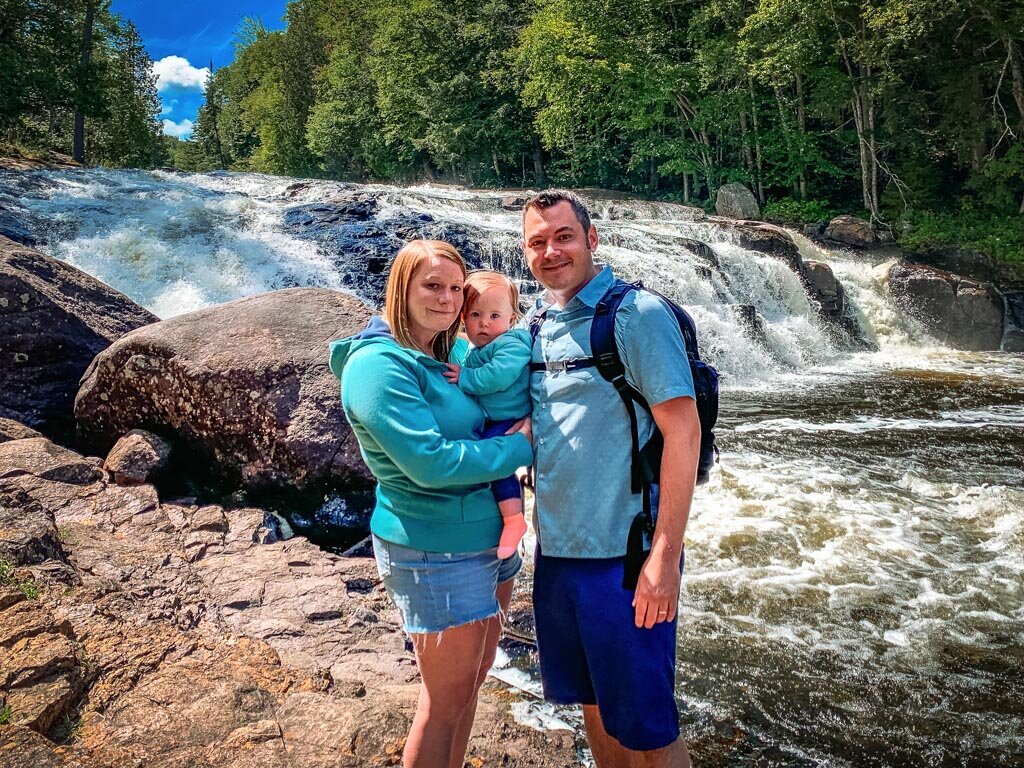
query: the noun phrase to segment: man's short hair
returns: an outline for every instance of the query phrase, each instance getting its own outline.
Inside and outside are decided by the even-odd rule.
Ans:
[[[568,202],[583,229],[584,235],[588,234],[591,227],[591,219],[588,209],[579,196],[569,190],[561,189],[546,189],[529,198],[523,208],[524,223],[526,213],[532,208],[547,209],[561,202]]]

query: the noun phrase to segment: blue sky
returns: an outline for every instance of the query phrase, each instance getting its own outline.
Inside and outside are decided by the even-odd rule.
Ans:
[[[203,100],[203,87],[210,63],[216,68],[230,64],[234,58],[233,37],[245,16],[258,16],[268,29],[281,29],[287,0],[113,0],[112,9],[122,17],[132,21],[138,28],[159,77],[158,88],[163,107],[162,119],[165,133],[187,138]]]

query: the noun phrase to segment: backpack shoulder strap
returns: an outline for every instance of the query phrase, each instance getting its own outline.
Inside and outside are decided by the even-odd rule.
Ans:
[[[650,479],[644,470],[639,439],[639,428],[636,408],[637,404],[650,411],[648,404],[639,391],[629,384],[625,375],[625,369],[615,337],[615,319],[621,303],[630,292],[643,289],[642,282],[633,283],[617,282],[603,296],[596,306],[590,336],[592,355],[599,373],[603,378],[612,383],[623,402],[629,418],[632,444],[631,449],[631,489],[633,493],[644,493],[645,512],[649,512]]]
[[[613,384],[622,398],[640,403],[644,408],[650,410],[643,396],[626,380],[624,364],[615,337],[615,323],[618,310],[627,295],[638,290],[645,290],[642,282],[631,283],[618,282],[609,289],[597,304],[590,332],[591,350],[595,365],[602,377]]]

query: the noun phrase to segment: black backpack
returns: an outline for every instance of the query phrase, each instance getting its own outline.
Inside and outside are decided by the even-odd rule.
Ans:
[[[652,411],[640,392],[629,384],[625,376],[625,369],[614,336],[615,316],[625,296],[633,291],[645,290],[661,298],[670,309],[678,322],[684,341],[696,397],[696,406],[701,428],[701,441],[696,480],[697,485],[707,482],[718,455],[713,431],[718,418],[719,400],[718,372],[714,367],[701,360],[698,349],[695,324],[688,313],[667,297],[643,286],[642,282],[628,283],[617,281],[605,294],[597,304],[591,330],[592,357],[545,363],[530,363],[531,371],[562,371],[596,367],[603,378],[612,383],[622,400],[630,420],[632,441],[631,488],[634,494],[643,493],[643,509],[641,515],[644,528],[649,535],[653,528],[651,501],[651,486],[659,482],[664,439],[656,426],[649,441],[640,447],[636,406]],[[535,341],[544,320],[545,312],[537,312],[530,323],[531,339]]]

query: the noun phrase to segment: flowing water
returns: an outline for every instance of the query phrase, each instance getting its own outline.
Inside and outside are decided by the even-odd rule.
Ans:
[[[790,269],[777,260],[740,248],[729,231],[693,218],[692,210],[667,204],[610,201],[597,222],[604,242],[598,253],[624,277],[640,277],[686,306],[697,320],[705,355],[722,371],[721,466],[697,493],[687,537],[687,567],[680,604],[679,695],[698,765],[763,766],[1024,766],[1024,355],[965,353],[942,347],[892,304],[873,275],[871,256],[819,249],[798,237],[804,256],[829,263],[845,287],[852,309],[876,351],[851,352],[834,345]],[[353,187],[318,181],[285,193],[292,180],[251,175],[87,171],[0,175],[0,190],[18,198],[47,230],[49,253],[93,274],[163,317],[266,290],[296,285],[343,287],[331,253],[283,226],[285,209]],[[409,210],[468,227],[484,237],[483,260],[525,278],[515,247],[520,214],[500,209],[500,194],[436,188],[358,187],[381,200],[380,219]],[[764,322],[765,340],[752,339],[736,317],[733,304],[754,305]],[[685,237],[711,243],[722,268],[712,273],[682,245]],[[525,711],[522,717],[554,727],[574,721],[570,712]]]

